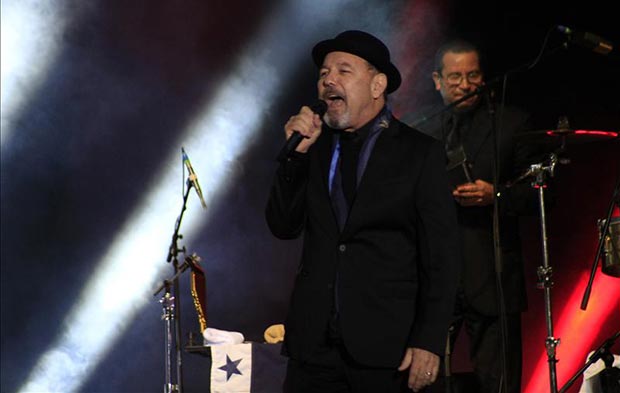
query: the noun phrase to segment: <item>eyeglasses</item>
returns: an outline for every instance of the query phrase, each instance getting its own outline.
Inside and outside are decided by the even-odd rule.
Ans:
[[[446,76],[441,76],[451,85],[457,86],[461,84],[465,77],[469,83],[474,84],[479,84],[482,80],[482,73],[479,71],[472,71],[464,75],[460,73],[451,73]]]

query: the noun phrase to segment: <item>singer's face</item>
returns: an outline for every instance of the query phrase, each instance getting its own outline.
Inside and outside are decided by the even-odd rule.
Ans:
[[[475,51],[458,53],[452,52],[447,52],[443,57],[443,67],[440,73],[434,71],[433,78],[436,90],[440,92],[444,102],[444,104],[448,105],[476,89],[484,83],[482,72],[480,68],[479,56]],[[455,109],[461,111],[466,111],[474,107],[480,99],[480,96],[476,95],[458,104]]]
[[[318,87],[318,96],[329,105],[324,119],[330,127],[347,131],[353,131],[363,126],[378,114],[384,104],[383,93],[387,85],[387,78],[365,60],[355,55],[343,52],[331,52],[326,56],[319,72]]]

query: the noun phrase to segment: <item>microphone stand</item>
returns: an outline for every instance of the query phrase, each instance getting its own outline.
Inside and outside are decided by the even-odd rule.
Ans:
[[[193,182],[188,178],[186,182],[187,186],[183,196],[183,201],[181,211],[176,221],[166,260],[173,265],[174,271],[173,277],[169,280],[165,280],[153,296],[155,296],[163,289],[167,289],[161,301],[164,309],[162,318],[165,322],[165,327],[166,331],[165,342],[166,353],[165,362],[166,371],[165,376],[164,393],[183,393],[183,387],[182,353],[181,348],[181,318],[179,284],[178,277],[187,267],[185,261],[180,267],[178,259],[179,252],[186,253],[186,247],[179,248],[178,241],[184,237],[179,232],[182,220],[186,207],[190,191],[193,186]],[[175,384],[171,367],[173,363],[172,344],[172,330],[174,330],[174,340],[176,367],[176,382]],[[172,294],[169,288],[172,286]],[[171,322],[174,321],[174,329]]]
[[[588,303],[593,283],[605,241],[605,238],[609,229],[611,216],[613,212],[614,205],[620,206],[620,173],[619,173],[608,209],[603,228],[600,236],[596,254],[592,266],[590,277],[582,299],[581,306],[580,306],[582,310],[586,310]]]
[[[175,384],[172,381],[172,362],[173,358],[172,351],[172,335],[173,327],[171,321],[177,321],[178,319],[174,312],[177,307],[177,298],[171,295],[170,287],[178,283],[178,277],[188,268],[195,269],[195,262],[199,259],[194,253],[190,256],[186,257],[183,263],[179,265],[177,270],[171,278],[165,279],[160,287],[155,291],[154,296],[157,296],[161,291],[165,289],[164,296],[159,300],[163,307],[163,311],[162,318],[165,322],[165,350],[166,354],[165,361],[165,378],[166,382],[164,388],[164,393],[180,392],[181,383]],[[180,347],[181,345],[175,345],[177,352],[177,360]],[[180,332],[175,327],[175,332]],[[181,362],[176,363],[179,367]],[[177,368],[177,375],[180,375]],[[177,334],[177,338],[181,335]]]
[[[165,288],[165,295],[159,300],[163,307],[162,320],[165,320],[165,337],[164,341],[165,353],[165,376],[164,393],[171,393],[177,391],[177,385],[172,383],[172,359],[173,361],[172,346],[173,339],[172,337],[173,329],[172,322],[175,318],[174,312],[175,306],[175,299],[171,294],[170,289],[171,283],[169,280],[165,280],[161,287],[155,292],[154,297],[161,291],[161,288]]]

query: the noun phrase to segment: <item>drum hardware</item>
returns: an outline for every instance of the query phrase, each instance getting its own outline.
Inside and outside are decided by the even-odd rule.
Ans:
[[[583,297],[581,305],[581,310],[586,310],[594,279],[603,249],[605,249],[606,253],[602,269],[603,273],[616,277],[620,277],[620,260],[618,252],[620,248],[619,242],[620,232],[620,217],[611,218],[615,206],[620,208],[620,167],[618,175],[610,203],[608,207],[606,218],[598,221],[599,231],[599,242],[593,263],[590,278]],[[619,336],[620,338],[620,331],[617,331],[614,335],[605,341],[589,358],[587,363],[572,376],[558,393],[564,393],[590,365],[600,359],[605,360],[606,368],[599,374],[606,380],[617,380],[620,370],[612,367],[613,360],[613,356],[609,350]]]
[[[550,153],[548,161],[532,164],[528,170],[514,180],[507,183],[506,187],[511,187],[527,178],[534,177],[531,185],[538,190],[541,232],[543,255],[543,265],[537,269],[538,280],[537,287],[544,290],[545,308],[547,335],[545,342],[548,360],[551,390],[552,393],[558,392],[556,365],[558,361],[555,356],[557,346],[560,342],[560,338],[554,338],[553,329],[551,299],[551,289],[553,285],[552,275],[553,270],[549,263],[544,194],[546,186],[546,176],[554,176],[556,165],[571,161],[559,158],[558,153],[564,150],[564,142],[558,152]],[[581,307],[584,311],[586,309],[595,273],[604,248],[605,249],[604,264],[602,269],[603,273],[620,278],[620,217],[611,218],[614,206],[620,207],[620,167],[619,173],[608,210],[606,218],[598,220],[599,232],[599,244],[593,265],[591,277],[585,292]],[[559,392],[564,392],[575,380],[571,380]],[[574,378],[576,379],[585,369],[584,367]]]
[[[611,217],[615,206],[620,208],[620,167],[619,169],[618,176],[607,211],[606,217],[602,222],[602,227],[600,230],[599,242],[592,266],[591,272],[588,284],[584,292],[581,305],[581,310],[586,310],[592,286],[597,269],[599,261],[606,243],[607,234],[610,233],[610,267],[605,267],[606,263],[604,261],[605,273],[616,277],[620,276],[617,274],[620,269],[616,259],[618,248],[617,220],[614,220],[614,229],[610,232]],[[614,245],[616,249],[614,253]],[[617,273],[615,274],[608,274],[610,273]]]
[[[560,339],[554,337],[551,297],[551,289],[554,283],[552,277],[553,269],[549,261],[548,240],[546,222],[545,191],[547,184],[547,177],[555,175],[556,165],[569,162],[559,158],[559,152],[564,150],[563,147],[558,152],[550,153],[547,161],[538,163],[532,164],[529,169],[515,180],[507,183],[507,187],[511,187],[527,178],[534,177],[530,185],[538,191],[540,223],[540,227],[542,243],[542,266],[538,266],[537,273],[538,279],[537,288],[544,290],[544,298],[547,336],[545,343],[548,361],[551,393],[558,393],[556,365],[558,361],[556,357],[556,348],[560,343]]]
[[[603,236],[603,232],[606,222],[605,218],[597,220],[597,226],[599,230],[599,238],[603,243],[603,257],[602,255],[603,262],[601,270],[604,274],[615,277],[620,277],[620,217],[613,217],[610,222],[608,232],[607,230]]]
[[[560,145],[560,149],[564,149],[567,144],[579,144],[583,143],[616,140],[620,140],[620,132],[616,131],[600,130],[596,130],[592,129],[588,130],[571,128],[567,116],[559,116],[557,125],[555,129],[539,130],[529,131],[518,134],[515,138],[524,139],[529,143],[536,144]]]
[[[546,167],[543,163],[534,164],[529,168],[536,181],[532,181],[532,186],[538,190],[541,235],[543,250],[543,265],[538,268],[538,287],[544,290],[545,311],[547,334],[545,342],[549,367],[550,387],[552,393],[557,392],[556,351],[556,347],[560,344],[560,339],[554,337],[553,327],[551,297],[551,289],[553,285],[552,274],[552,268],[549,262],[549,257],[546,222],[545,194],[547,175],[554,176],[556,166],[558,162],[558,157],[555,153],[551,153],[549,163]]]

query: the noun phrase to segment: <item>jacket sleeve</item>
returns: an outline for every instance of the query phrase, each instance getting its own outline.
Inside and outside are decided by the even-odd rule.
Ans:
[[[277,170],[270,193],[266,208],[266,221],[273,235],[281,239],[292,239],[298,237],[302,231],[305,223],[306,212],[305,199],[308,177],[309,160],[307,154],[294,152],[292,156],[281,162]]]
[[[451,194],[445,169],[445,154],[441,142],[433,141],[428,149],[417,187],[416,206],[417,210],[418,256],[418,266],[419,288],[416,307],[416,315],[410,337],[409,346],[424,349],[443,356],[449,326],[452,318],[461,265],[456,210]]]

